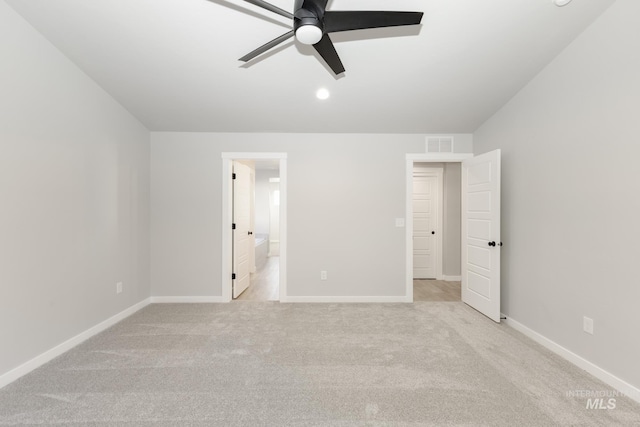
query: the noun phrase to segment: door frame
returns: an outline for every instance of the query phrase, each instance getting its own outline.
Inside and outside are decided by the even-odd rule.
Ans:
[[[233,238],[232,227],[233,217],[232,213],[233,203],[232,174],[232,165],[234,160],[279,160],[280,188],[280,205],[279,209],[280,217],[280,245],[279,268],[279,301],[286,301],[287,291],[286,285],[287,281],[287,153],[257,152],[224,152],[221,154],[222,160],[222,249],[221,253],[222,263],[221,268],[222,302],[232,302],[232,281],[233,263],[232,252]]]
[[[413,290],[413,171],[415,163],[460,163],[464,160],[475,156],[471,153],[419,153],[415,154],[406,154],[406,186],[405,229],[405,257],[406,265],[405,269],[406,285],[406,300],[410,302],[414,301]]]

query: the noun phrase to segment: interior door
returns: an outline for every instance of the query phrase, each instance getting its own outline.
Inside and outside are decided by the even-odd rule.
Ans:
[[[250,251],[253,249],[250,247],[251,201],[251,186],[250,181],[251,175],[250,168],[246,165],[234,161],[233,168],[234,177],[233,182],[233,222],[235,227],[233,231],[233,271],[234,275],[233,284],[233,298],[237,298],[250,284]]]
[[[413,179],[413,264],[414,271],[413,274],[414,279],[436,279],[436,234],[438,227],[437,221],[438,183],[438,178],[434,176],[415,175]]]
[[[500,232],[500,203],[501,151],[497,150],[462,161],[462,301],[496,322],[500,322],[500,255],[502,246]]]

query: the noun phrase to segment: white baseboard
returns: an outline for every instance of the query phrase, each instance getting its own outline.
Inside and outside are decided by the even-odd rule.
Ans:
[[[161,297],[151,297],[149,302],[154,303],[223,303],[228,301],[224,300],[222,296],[163,296]]]
[[[285,303],[410,303],[414,301],[406,296],[288,296],[279,302]]]
[[[450,276],[444,275],[443,278],[444,281],[461,281],[462,277],[460,276]]]
[[[505,324],[522,333],[551,351],[562,357],[578,367],[586,371],[592,375],[635,401],[640,402],[640,389],[628,383],[596,365],[580,356],[518,322],[502,314],[502,318],[506,317]]]
[[[47,351],[6,373],[0,376],[0,389],[45,364],[76,346],[119,322],[150,304],[150,299],[148,298],[130,307],[102,322],[66,341]]]

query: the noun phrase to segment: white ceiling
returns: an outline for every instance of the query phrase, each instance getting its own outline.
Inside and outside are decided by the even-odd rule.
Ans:
[[[290,29],[288,20],[240,0],[5,0],[110,94],[153,131],[278,132],[435,133],[472,133],[598,16],[615,0],[576,0],[561,9],[550,0],[329,0],[328,10],[396,10],[421,11],[425,13],[421,27],[390,28],[339,33],[331,35],[347,72],[337,79],[317,57],[312,47],[288,42],[246,65],[236,59]],[[327,102],[315,99],[315,91],[324,86],[332,92]],[[270,0],[273,5],[292,12],[294,0]]]

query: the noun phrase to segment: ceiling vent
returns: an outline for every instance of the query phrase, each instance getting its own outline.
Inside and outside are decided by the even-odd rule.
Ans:
[[[426,146],[427,144],[427,153],[454,153],[453,149],[454,139],[452,136],[444,136],[442,137],[427,137]]]

